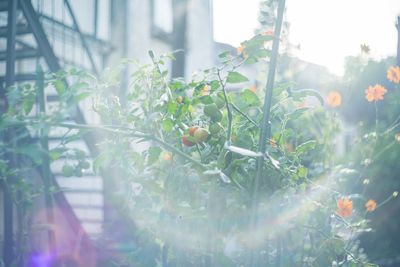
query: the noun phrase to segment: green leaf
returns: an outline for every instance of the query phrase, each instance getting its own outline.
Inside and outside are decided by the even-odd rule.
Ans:
[[[106,168],[109,164],[111,160],[110,155],[111,154],[106,153],[102,153],[95,159],[92,166],[93,170],[95,173],[99,173],[99,172],[102,168]]]
[[[227,57],[231,54],[230,53],[229,51],[225,51],[225,52],[219,54],[218,57],[222,59]]]
[[[60,80],[56,80],[54,83],[54,86],[56,90],[59,95],[63,95],[65,92],[65,86],[64,82]]]
[[[180,80],[174,79],[174,81],[173,79],[169,85],[169,88],[173,91],[184,87],[185,86],[184,82]]]
[[[49,156],[52,161],[56,160],[60,158],[61,158],[62,154],[68,149],[64,148],[54,148],[49,151]]]
[[[227,78],[227,82],[230,83],[239,83],[249,81],[249,79],[245,76],[239,73],[234,71],[230,71],[228,74]]]
[[[211,91],[215,91],[216,90],[220,87],[220,84],[218,80],[214,80],[210,82]]]
[[[158,159],[162,151],[163,150],[159,147],[150,147],[148,151],[148,164],[151,165],[155,163]]]
[[[309,107],[301,107],[303,108],[298,108],[292,112],[285,115],[291,120],[294,120],[298,118],[302,115],[307,111],[309,110]]]
[[[34,102],[35,102],[34,99],[33,99],[29,97],[30,98],[24,99],[23,103],[23,107],[25,114],[29,114],[31,112]]]
[[[167,111],[168,113],[173,115],[177,112],[178,108],[178,106],[176,102],[171,102],[173,101],[169,102],[168,101],[167,107]]]
[[[201,96],[200,99],[201,103],[205,104],[209,104],[213,103],[213,98],[212,100],[211,96],[207,95],[205,96]]]
[[[256,94],[252,91],[248,89],[246,89],[240,93],[240,97],[246,105],[252,106],[255,105],[259,105],[261,102]]]
[[[165,119],[164,119],[162,123],[163,130],[167,132],[171,132],[173,128],[174,124],[173,120],[169,118]]]
[[[253,144],[253,140],[251,135],[248,133],[244,131],[242,132],[244,133],[238,134],[237,139],[235,142],[236,145],[243,148],[251,148]]]
[[[296,154],[299,155],[303,153],[307,152],[314,149],[316,145],[316,141],[314,140],[310,140],[312,141],[308,141],[304,143],[303,143],[296,148]]]
[[[297,175],[302,178],[306,177],[308,173],[308,169],[303,166],[300,166],[297,170]]]
[[[90,96],[92,94],[89,92],[84,92],[77,94],[75,97],[75,101],[77,101],[78,102],[83,100]]]
[[[324,105],[324,100],[320,93],[317,91],[313,89],[302,89],[300,90],[290,91],[290,94],[294,100],[302,100],[304,97],[309,96],[313,96],[317,98],[321,104],[322,105]]]
[[[269,41],[273,39],[273,36],[271,35],[266,35],[258,34],[251,38],[250,40],[243,42],[243,44],[246,48],[247,49],[257,47],[262,47],[264,44],[264,42]]]
[[[71,88],[71,91],[75,92],[79,92],[80,90],[85,89],[89,87],[89,84],[85,82],[80,82],[76,83],[72,85],[71,84],[70,90]]]

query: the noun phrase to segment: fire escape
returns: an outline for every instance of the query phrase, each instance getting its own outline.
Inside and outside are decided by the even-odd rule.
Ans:
[[[0,0],[0,98],[4,102],[6,88],[10,86],[35,81],[37,77],[37,68],[38,64],[45,72],[55,72],[63,68],[76,67],[86,69],[96,74],[104,65],[112,49],[110,43],[99,37],[98,29],[99,11],[99,1],[39,0]],[[90,242],[102,233],[103,213],[103,179],[91,171],[84,172],[81,177],[64,177],[61,170],[65,159],[49,164],[49,173],[43,172],[42,176],[48,176],[49,183],[61,190],[47,199],[49,203],[66,213],[67,222],[75,233],[80,235],[83,242]],[[15,213],[9,193],[4,192],[2,220],[4,227],[2,237],[3,259],[5,266],[10,266],[15,257],[14,253],[15,240],[13,233],[15,226]],[[83,140],[78,140],[71,144],[86,152],[89,163],[97,152],[94,139],[89,136]],[[44,139],[40,140],[42,147],[52,148],[58,145],[65,134],[62,129],[58,129]],[[82,18],[92,21],[91,31],[83,30],[81,21],[73,9],[80,5],[84,8],[86,13],[93,12],[90,18]],[[42,103],[37,103],[42,112],[58,99],[55,92],[44,92]],[[76,107],[76,111],[71,115],[70,120],[84,125],[90,115],[82,108]]]

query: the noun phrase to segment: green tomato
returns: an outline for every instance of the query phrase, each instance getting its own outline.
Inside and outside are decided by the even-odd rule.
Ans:
[[[217,111],[219,111],[219,110],[216,104],[214,103],[210,104],[204,106],[204,110],[203,110],[205,115],[209,117],[210,117],[214,116]]]
[[[217,122],[221,121],[223,116],[222,112],[220,111],[215,103],[211,103],[213,104],[205,105],[204,110],[203,110],[205,115],[211,118],[212,121]]]
[[[213,101],[216,105],[218,109],[222,109],[225,105],[225,103],[224,99],[218,96],[214,96],[213,99]]]
[[[87,161],[81,161],[79,164],[79,166],[83,169],[89,169],[90,167],[90,163]]]
[[[223,130],[223,128],[221,124],[217,122],[213,123],[209,126],[209,128],[210,134],[214,137],[218,137],[219,135]]]
[[[67,164],[62,167],[62,172],[64,176],[69,177],[73,176],[74,174],[75,168],[72,166]]]

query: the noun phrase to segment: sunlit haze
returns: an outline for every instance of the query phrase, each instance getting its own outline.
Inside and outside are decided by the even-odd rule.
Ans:
[[[360,50],[360,44],[366,44],[370,46],[372,56],[378,58],[396,54],[397,34],[395,26],[396,18],[400,13],[400,0],[386,0],[382,1],[372,0],[338,0],[332,1],[310,0],[286,0],[286,20],[290,23],[289,36],[290,42],[295,45],[300,44],[300,50],[292,50],[293,54],[307,61],[326,66],[331,71],[340,75],[343,71],[344,57],[351,55],[356,55]],[[214,36],[216,41],[223,42],[236,46],[242,41],[252,36],[258,24],[259,0],[214,0]]]

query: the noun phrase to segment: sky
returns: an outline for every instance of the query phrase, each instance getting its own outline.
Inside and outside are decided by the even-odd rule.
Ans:
[[[400,0],[286,0],[286,10],[285,19],[290,23],[289,34],[289,41],[295,45],[300,44],[300,49],[292,51],[294,55],[304,60],[325,66],[332,72],[339,75],[343,73],[344,57],[351,55],[359,54],[361,44],[367,44],[371,50],[370,55],[375,58],[380,58],[396,54],[397,44],[397,31],[395,27],[396,18],[400,13]],[[253,35],[255,29],[258,25],[258,16],[259,0],[214,0],[214,37],[217,42],[224,42],[236,46]]]

